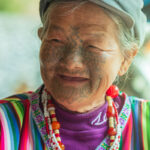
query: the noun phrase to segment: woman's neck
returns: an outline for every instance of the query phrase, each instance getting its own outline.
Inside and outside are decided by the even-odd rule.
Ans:
[[[56,104],[61,108],[66,111],[73,113],[80,113],[78,114],[82,113],[86,113],[94,111],[99,108],[103,106],[105,104],[105,100],[102,101],[101,99],[98,103],[93,103],[95,102],[86,104],[82,105],[84,104],[77,105],[73,104],[75,105],[70,104],[64,105],[60,104],[58,101],[53,98],[52,99],[53,103]]]

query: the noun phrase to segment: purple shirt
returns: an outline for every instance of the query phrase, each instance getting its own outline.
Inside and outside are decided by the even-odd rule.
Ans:
[[[97,109],[93,111],[81,114],[77,113],[73,113],[66,111],[61,108],[56,104],[56,114],[57,118],[61,125],[60,131],[60,135],[62,140],[62,142],[65,146],[65,150],[94,150],[102,141],[106,136],[107,134],[108,124],[106,114],[108,103],[107,105],[107,101],[104,105]],[[123,105],[123,99],[122,101],[120,97],[116,97],[114,101],[118,111],[119,113]]]

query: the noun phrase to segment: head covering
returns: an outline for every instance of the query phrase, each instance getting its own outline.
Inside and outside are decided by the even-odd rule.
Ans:
[[[139,46],[141,47],[144,41],[145,33],[144,35],[145,31],[144,32],[146,21],[146,17],[142,11],[143,5],[143,0],[87,0],[94,3],[117,14],[117,15],[121,17],[126,24],[127,26],[131,31],[131,32],[136,39],[139,40]],[[52,2],[56,0],[40,0],[40,14],[41,18],[42,18],[46,10],[50,4]]]

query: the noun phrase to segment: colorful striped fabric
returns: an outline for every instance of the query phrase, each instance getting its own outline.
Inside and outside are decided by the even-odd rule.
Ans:
[[[120,146],[120,150],[149,150],[150,148],[150,127],[149,129],[150,121],[150,101],[139,99],[135,97],[129,97],[129,98],[131,105],[131,113],[128,119],[128,121],[122,133]]]
[[[41,110],[40,110],[38,97],[39,97],[41,88],[37,90],[37,91],[31,94],[25,94],[15,95],[5,99],[0,100],[0,150],[49,150],[51,149],[50,145],[47,140],[47,136],[45,132],[45,122],[43,122],[43,115]],[[122,131],[120,145],[120,150],[149,150],[150,144],[150,127],[149,129],[150,121],[150,101],[142,100],[135,97],[130,97],[126,96],[125,100],[124,105],[120,114],[119,115],[119,121],[121,125]],[[108,149],[107,141],[107,136],[102,143],[97,147],[97,150],[104,150]]]
[[[46,145],[44,144],[36,125],[33,119],[31,111],[30,102],[26,94],[22,94],[20,95],[16,95],[9,98],[3,99],[5,100],[0,100],[0,130],[1,128],[0,137],[0,150],[46,150]]]

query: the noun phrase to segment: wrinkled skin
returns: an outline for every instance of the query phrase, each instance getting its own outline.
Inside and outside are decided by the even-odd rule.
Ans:
[[[123,75],[126,71],[130,63],[125,60],[121,53],[118,40],[116,34],[118,33],[117,28],[115,24],[112,20],[103,10],[103,9],[96,5],[88,2],[75,9],[74,11],[70,12],[70,9],[76,4],[63,4],[63,8],[61,4],[60,4],[53,8],[48,18],[50,20],[46,31],[43,37],[41,36],[42,28],[39,29],[39,37],[41,37],[42,45],[41,44],[40,54],[41,74],[45,85],[47,89],[51,94],[57,103],[59,103],[62,107],[71,111],[83,113],[84,112],[90,111],[98,107],[99,107],[105,103],[105,95],[106,91],[113,82],[117,75]]]

